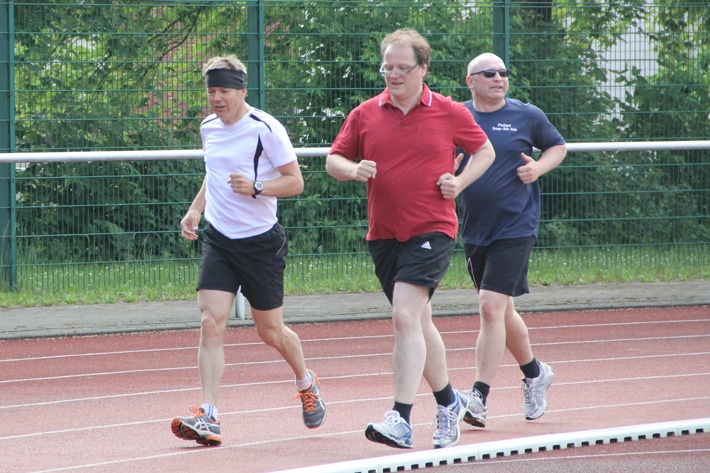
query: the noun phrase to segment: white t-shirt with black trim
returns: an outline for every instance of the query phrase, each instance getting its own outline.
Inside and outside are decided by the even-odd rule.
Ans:
[[[261,195],[255,198],[233,192],[228,182],[230,172],[240,172],[252,180],[268,181],[281,176],[277,168],[298,159],[284,126],[270,115],[258,109],[250,107],[248,111],[239,121],[232,125],[225,125],[214,113],[204,119],[200,128],[206,171],[206,207],[204,213],[205,219],[221,233],[231,239],[245,238],[261,234],[271,229],[277,221],[277,198]],[[258,163],[255,169],[255,157]]]

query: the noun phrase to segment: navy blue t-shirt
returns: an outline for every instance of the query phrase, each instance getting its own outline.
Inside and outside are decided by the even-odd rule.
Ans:
[[[540,194],[538,182],[524,184],[517,175],[517,168],[524,164],[521,153],[532,156],[534,147],[543,151],[553,146],[565,144],[563,137],[539,108],[531,104],[525,104],[515,99],[506,99],[505,107],[493,112],[479,112],[474,110],[470,100],[464,103],[474,116],[475,120],[487,135],[495,150],[496,155],[493,163],[483,175],[459,195],[463,211],[463,226],[462,233],[464,243],[485,247],[496,240],[537,236],[540,213]]]

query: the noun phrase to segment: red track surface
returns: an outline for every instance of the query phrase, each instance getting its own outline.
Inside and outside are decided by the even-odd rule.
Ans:
[[[388,319],[293,326],[302,340],[309,366],[318,373],[328,408],[327,423],[313,432],[303,426],[290,370],[272,349],[260,343],[253,328],[230,329],[227,334],[226,367],[220,398],[223,445],[212,449],[174,438],[169,425],[173,416],[189,414],[187,407],[201,402],[196,356],[198,334],[196,330],[49,339],[6,340],[0,342],[0,439],[0,470],[14,473],[48,471],[117,472],[267,472],[406,453],[367,441],[363,433],[366,423],[380,420],[392,404],[391,369],[392,330]],[[519,369],[508,355],[489,399],[488,428],[475,430],[464,424],[460,445],[541,435],[710,417],[710,306],[525,314],[537,357],[551,364],[555,371],[548,411],[541,419],[530,423],[523,419]],[[509,471],[524,467],[526,472],[627,471],[697,471],[696,466],[710,463],[710,433],[547,452],[438,468],[432,471]],[[474,349],[479,317],[454,316],[435,319],[446,343],[452,385],[469,389],[475,377]],[[413,413],[415,451],[430,449],[434,403],[429,388],[423,382]],[[646,444],[654,454],[640,455]]]

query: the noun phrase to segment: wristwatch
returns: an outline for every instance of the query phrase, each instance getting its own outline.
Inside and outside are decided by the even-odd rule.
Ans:
[[[262,182],[260,181],[255,181],[253,185],[254,191],[254,192],[253,196],[254,198],[262,192],[264,187]]]

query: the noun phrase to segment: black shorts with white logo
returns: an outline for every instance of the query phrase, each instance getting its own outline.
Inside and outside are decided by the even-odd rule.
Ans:
[[[269,310],[283,306],[284,291],[283,285],[288,249],[287,240],[284,229],[279,223],[275,224],[272,229],[262,234],[242,239],[230,239],[215,229],[211,224],[207,223],[204,233],[202,252],[197,289],[219,290],[236,294],[239,288],[251,307],[257,310]]]
[[[410,284],[430,288],[430,298],[448,270],[455,243],[453,239],[441,232],[433,232],[416,236],[405,242],[400,242],[394,239],[368,241],[368,248],[375,266],[375,271],[384,292],[391,304],[395,282],[405,282]]]

